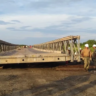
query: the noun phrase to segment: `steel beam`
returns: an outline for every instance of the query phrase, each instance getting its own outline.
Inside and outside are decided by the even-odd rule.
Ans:
[[[44,49],[54,51],[52,52],[56,51],[60,51],[60,52],[71,56],[71,62],[75,61],[74,60],[75,54],[74,56],[75,52],[78,53],[78,54],[80,58],[80,50],[79,51],[80,47],[80,36],[68,36],[66,37],[65,37],[58,39],[52,41],[39,44],[35,45],[32,46],[35,48],[39,48],[40,46],[44,46],[40,48],[43,50]],[[78,61],[80,61],[80,59],[79,57]],[[71,50],[68,49],[69,47],[70,49]],[[77,51],[76,49],[77,46]],[[77,45],[76,43],[77,41]],[[49,47],[46,47],[47,46]]]

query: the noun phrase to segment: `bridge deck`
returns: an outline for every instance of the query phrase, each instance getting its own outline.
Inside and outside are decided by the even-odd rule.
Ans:
[[[30,48],[23,48],[25,49],[17,50],[13,50],[8,52],[0,53],[0,64],[7,64],[22,63],[29,63],[44,62],[56,62],[65,61],[69,61],[71,58],[69,55],[57,53],[48,52],[38,51],[34,49]],[[73,59],[76,60],[78,59],[78,56],[77,56]]]

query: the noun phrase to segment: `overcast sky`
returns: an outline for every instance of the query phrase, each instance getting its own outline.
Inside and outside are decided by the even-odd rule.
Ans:
[[[3,40],[7,41],[11,43],[20,44],[34,44],[41,43],[59,38],[65,37],[71,35],[80,35],[81,37],[81,42],[83,42],[89,39],[95,39],[96,37],[96,0],[0,0],[0,39]]]

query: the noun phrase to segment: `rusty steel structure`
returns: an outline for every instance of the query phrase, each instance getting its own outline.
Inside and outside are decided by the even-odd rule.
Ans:
[[[69,54],[71,57],[71,62],[73,62],[75,57],[76,57],[75,54],[75,52],[78,57],[78,61],[80,61],[80,36],[68,36],[66,37],[65,37],[58,39],[48,42],[43,43],[41,44],[33,45],[34,48],[45,50],[50,50],[54,52],[55,51],[61,51],[61,53],[63,53],[67,55]],[[68,49],[69,47],[70,49]],[[69,50],[69,52],[67,51]]]
[[[0,41],[0,52],[3,52],[15,49],[19,46],[15,44],[14,44],[1,40]]]

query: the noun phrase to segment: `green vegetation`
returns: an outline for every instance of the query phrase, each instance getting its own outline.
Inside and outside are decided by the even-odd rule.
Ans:
[[[89,48],[90,48],[92,52],[93,50],[93,46],[92,48],[93,44],[96,44],[96,40],[88,40],[88,41],[81,43],[80,42],[80,47],[83,49],[84,48],[86,43],[89,44]]]
[[[19,46],[27,46],[23,44],[22,44]]]
[[[21,46],[19,47],[25,46],[27,46],[23,44],[18,46]]]

